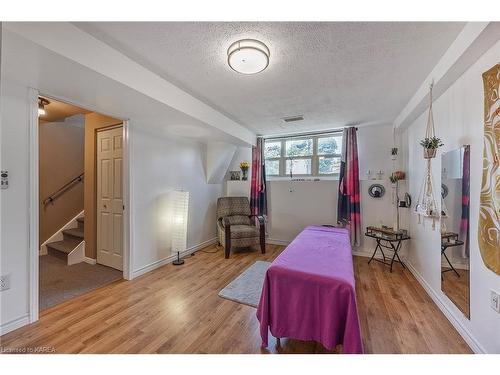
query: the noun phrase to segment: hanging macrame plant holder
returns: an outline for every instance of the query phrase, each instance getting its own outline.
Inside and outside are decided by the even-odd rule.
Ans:
[[[433,222],[432,224],[433,230],[435,227],[435,222],[440,216],[439,207],[434,196],[434,192],[431,161],[436,155],[436,148],[424,148],[424,159],[426,159],[426,171],[415,209],[415,211],[419,217],[419,223],[421,223],[421,217],[427,217],[432,218]],[[435,133],[432,109],[432,92],[433,86],[431,83],[430,90],[430,101],[428,118],[425,136],[425,138],[431,138],[435,137]]]
[[[430,139],[435,137],[435,128],[434,124],[432,107],[433,105],[433,84],[430,85],[429,94],[430,102],[429,107],[428,118],[425,136],[425,139]],[[423,150],[425,159],[431,159],[436,157],[437,148],[430,148],[424,147]]]

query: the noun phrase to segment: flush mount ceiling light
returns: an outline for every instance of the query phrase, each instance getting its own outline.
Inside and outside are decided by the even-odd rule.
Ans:
[[[46,114],[45,107],[45,105],[47,105],[50,103],[49,100],[48,100],[44,98],[38,98],[38,116],[42,116]]]
[[[258,73],[266,69],[269,64],[269,60],[270,52],[267,46],[263,43],[257,40],[251,39],[245,39],[234,42],[227,51],[229,66],[238,73],[247,74],[253,74]]]

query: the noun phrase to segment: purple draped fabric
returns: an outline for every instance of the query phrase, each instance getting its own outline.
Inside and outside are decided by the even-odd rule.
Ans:
[[[309,226],[297,236],[291,244],[276,258],[267,271],[257,312],[263,346],[268,346],[268,327],[274,337],[285,337],[302,340],[313,340],[322,344],[326,349],[331,350],[339,344],[343,345],[343,353],[362,353],[363,349],[356,303],[355,283],[349,235],[347,229]]]
[[[462,175],[462,207],[460,229],[460,237],[464,243],[464,248],[463,257],[468,259],[469,255],[469,227],[470,225],[469,220],[470,188],[470,145],[466,145],[464,148],[462,168],[463,168]]]

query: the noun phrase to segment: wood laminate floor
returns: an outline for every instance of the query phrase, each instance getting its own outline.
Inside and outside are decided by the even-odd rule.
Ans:
[[[211,253],[199,251],[182,266],[167,265],[131,281],[118,281],[43,311],[38,322],[9,333],[0,338],[2,349],[49,347],[48,351],[61,353],[325,353],[320,344],[282,339],[280,347],[276,348],[276,340],[270,338],[269,349],[261,349],[256,309],[218,297],[218,292],[245,269],[257,260],[272,260],[283,250],[282,246],[268,245],[268,251],[264,256],[258,251],[243,250],[232,254],[230,259],[226,260],[221,250]],[[354,262],[359,313],[365,353],[469,353],[470,349],[409,272],[397,266],[392,274],[381,264],[374,262],[368,266],[367,258],[355,257]],[[217,250],[214,246],[204,250],[209,252]]]
[[[460,276],[459,278],[450,268],[442,268],[442,270],[450,270],[443,273],[441,284],[441,289],[455,304],[466,316],[470,316],[470,279],[469,270],[456,269]]]

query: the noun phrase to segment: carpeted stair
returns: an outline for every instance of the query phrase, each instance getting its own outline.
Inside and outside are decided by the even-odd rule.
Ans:
[[[69,253],[75,249],[84,239],[84,218],[82,217],[77,219],[77,228],[67,229],[62,231],[63,235],[63,240],[49,243],[46,245],[47,247],[48,254],[55,256],[66,261]]]

